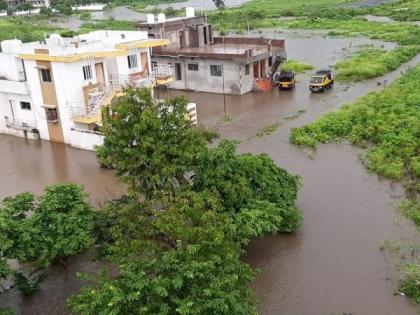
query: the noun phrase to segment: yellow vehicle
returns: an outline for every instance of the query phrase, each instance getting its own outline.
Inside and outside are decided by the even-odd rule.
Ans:
[[[295,86],[295,72],[293,71],[281,71],[277,77],[276,84],[278,85],[279,89],[293,89]]]
[[[310,84],[310,91],[313,92],[323,92],[327,89],[331,89],[334,84],[334,78],[331,70],[319,70],[311,77]]]

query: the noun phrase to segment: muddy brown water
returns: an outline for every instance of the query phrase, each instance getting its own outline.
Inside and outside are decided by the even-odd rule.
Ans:
[[[292,91],[272,91],[264,93],[250,93],[245,96],[226,96],[226,109],[232,120],[224,122],[223,95],[190,92],[160,91],[161,96],[184,94],[197,103],[199,120],[205,125],[217,128],[223,137],[241,140],[239,152],[267,153],[281,166],[302,177],[303,187],[299,194],[298,205],[304,212],[304,229],[295,235],[269,235],[251,243],[247,251],[246,260],[253,266],[261,269],[261,274],[252,286],[260,302],[260,313],[264,315],[326,315],[337,314],[372,315],[416,315],[420,310],[405,297],[394,295],[398,278],[396,271],[396,261],[379,250],[380,243],[388,235],[398,236],[413,227],[400,217],[394,209],[395,198],[402,195],[402,188],[368,173],[360,161],[361,150],[345,144],[321,146],[312,156],[288,143],[290,128],[304,125],[322,114],[354,100],[370,91],[381,89],[384,83],[389,84],[405,69],[420,62],[419,56],[406,65],[384,77],[350,85],[337,84],[333,89],[323,94],[310,94],[307,87],[310,73],[299,74],[297,88]],[[118,196],[125,190],[115,180],[113,171],[99,169],[93,153],[43,141],[36,142],[0,135],[0,198],[28,190],[40,193],[45,185],[61,181],[83,183],[95,206]],[[62,314],[67,297],[78,290],[81,284],[73,274],[78,270],[95,271],[99,264],[83,255],[74,258],[67,272],[60,267],[52,267],[50,275],[42,285],[42,292],[31,299],[23,298],[14,290],[0,296],[0,305],[9,305],[18,310],[18,314]],[[326,38],[316,33],[303,33],[286,34],[289,57],[310,62],[317,67],[325,67],[344,57],[352,47],[373,42],[361,39]],[[258,130],[279,121],[283,124],[273,133],[262,138],[253,137]]]

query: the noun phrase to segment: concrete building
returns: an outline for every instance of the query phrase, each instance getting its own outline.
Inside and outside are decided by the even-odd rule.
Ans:
[[[174,66],[175,76],[175,81],[170,84],[170,88],[188,90],[242,95],[255,88],[263,90],[271,87],[269,77],[286,57],[284,40],[279,40],[259,38],[233,37],[214,37],[212,25],[207,23],[204,18],[195,16],[193,8],[187,8],[187,16],[166,19],[164,14],[159,14],[157,21],[153,15],[148,15],[147,22],[138,23],[139,30],[149,32],[149,38],[166,39],[170,41],[169,45],[153,48],[152,63],[168,64]]]
[[[147,32],[127,31],[97,31],[70,38],[64,38],[57,34],[53,34],[39,42],[23,43],[19,40],[9,40],[1,42],[0,67],[0,133],[37,138],[70,144],[75,147],[89,149],[102,142],[102,136],[98,131],[101,125],[103,106],[109,105],[114,97],[128,84],[137,87],[151,87],[155,84],[167,84],[173,77],[173,72],[170,66],[151,65],[149,49],[170,43],[163,39],[149,39]]]
[[[34,8],[49,7],[50,5],[50,0],[6,0],[8,6],[13,8],[26,3],[31,3]]]

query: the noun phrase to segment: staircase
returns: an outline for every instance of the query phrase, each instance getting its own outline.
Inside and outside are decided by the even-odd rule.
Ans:
[[[273,88],[273,84],[271,80],[267,78],[263,78],[261,79],[255,79],[254,84],[254,86],[256,90],[264,92],[269,91]]]
[[[152,70],[152,74],[146,71],[141,73],[129,75],[121,75],[116,79],[111,81],[106,85],[102,83],[97,86],[94,90],[89,93],[89,99],[86,107],[79,102],[69,102],[72,117],[74,121],[87,124],[96,122],[100,119],[101,109],[105,106],[110,104],[114,96],[128,87],[141,88],[149,88],[158,83],[158,79],[164,78],[167,80],[173,76],[173,69],[171,65],[155,65]]]

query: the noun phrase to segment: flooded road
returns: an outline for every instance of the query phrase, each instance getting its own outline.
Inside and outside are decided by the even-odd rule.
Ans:
[[[101,169],[96,161],[95,155],[91,152],[72,148],[61,144],[53,143],[46,141],[32,141],[0,134],[0,200],[7,196],[27,191],[33,192],[40,195],[46,185],[63,182],[71,182],[83,185],[88,194],[93,205],[97,207],[103,204],[104,201],[117,198],[124,192],[123,186],[118,184],[114,176],[114,172],[110,170]]]
[[[302,177],[303,186],[297,204],[304,213],[304,228],[296,235],[267,236],[249,245],[246,260],[263,271],[252,286],[260,302],[260,314],[265,315],[326,315],[346,313],[356,315],[418,315],[419,307],[412,304],[404,297],[394,295],[397,279],[395,261],[378,250],[381,242],[388,235],[398,236],[412,227],[399,217],[394,207],[395,197],[401,196],[402,188],[367,172],[359,159],[360,150],[344,144],[321,146],[313,156],[288,143],[289,129],[306,124],[322,114],[354,100],[370,91],[381,89],[377,82],[390,84],[405,69],[420,62],[419,56],[407,65],[381,78],[350,85],[337,84],[332,90],[322,94],[310,94],[307,87],[310,73],[299,74],[296,89],[292,91],[273,90],[265,93],[251,93],[244,96],[226,96],[227,113],[233,120],[223,122],[223,95],[190,92],[160,91],[161,96],[184,94],[198,103],[198,120],[210,127],[216,126],[223,137],[241,140],[239,152],[267,153],[282,167]],[[45,185],[60,181],[71,181],[85,185],[93,202],[97,205],[122,193],[122,187],[117,185],[112,172],[98,167],[93,153],[45,142],[31,142],[8,136],[0,136],[0,197],[29,190],[40,193]],[[31,299],[23,299],[14,290],[0,297],[0,305],[6,304],[18,309],[18,314],[61,314],[67,296],[81,285],[73,276],[76,269],[94,270],[97,266],[91,261],[80,258],[68,272],[58,269],[42,284],[43,292]],[[318,33],[272,33],[286,38],[289,58],[310,62],[317,68],[330,66],[360,45],[368,43],[378,45],[383,43],[359,39],[330,38]],[[283,124],[273,133],[262,138],[253,137],[258,130],[279,121]],[[396,226],[396,219],[404,223]]]

